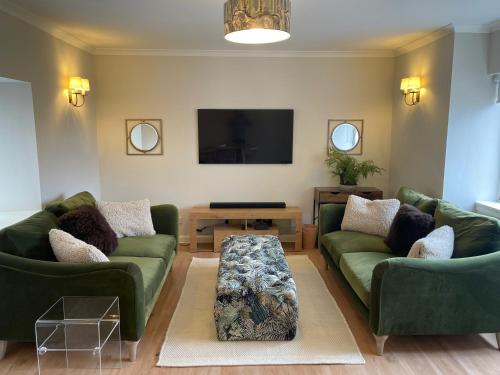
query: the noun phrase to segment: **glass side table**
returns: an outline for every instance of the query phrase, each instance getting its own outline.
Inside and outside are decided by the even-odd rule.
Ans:
[[[62,297],[53,305],[36,321],[35,326],[37,354],[39,374],[45,373],[50,374],[63,373],[69,368],[87,369],[97,371],[100,375],[105,368],[121,368],[121,346],[119,301],[118,297]]]

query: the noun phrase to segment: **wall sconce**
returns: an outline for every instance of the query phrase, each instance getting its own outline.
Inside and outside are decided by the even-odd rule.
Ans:
[[[404,100],[407,105],[412,106],[418,103],[420,100],[421,80],[419,76],[415,76],[413,77],[403,78],[401,81],[401,86],[400,88],[404,96]]]
[[[84,78],[78,77],[71,77],[69,81],[68,97],[69,103],[76,107],[80,107],[84,105],[86,93],[90,90],[89,80]]]

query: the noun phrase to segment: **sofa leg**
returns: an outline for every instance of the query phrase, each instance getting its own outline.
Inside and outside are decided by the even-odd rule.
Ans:
[[[328,262],[325,257],[323,257],[324,265],[325,269],[328,270],[329,268],[329,266]]]
[[[139,341],[125,341],[125,344],[127,348],[129,355],[129,361],[134,362],[137,358],[137,346],[138,348]]]
[[[376,351],[377,355],[382,356],[384,351],[384,347],[385,343],[389,336],[385,335],[384,336],[380,336],[374,335],[374,336],[376,343]]]
[[[500,333],[496,333],[496,338],[498,350],[500,350]]]
[[[0,340],[0,360],[2,360],[5,356],[7,348],[7,345],[8,343],[9,342]]]

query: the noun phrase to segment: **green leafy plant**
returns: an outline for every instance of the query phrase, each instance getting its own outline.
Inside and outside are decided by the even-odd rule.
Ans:
[[[353,157],[344,153],[339,152],[335,150],[330,150],[328,157],[325,161],[327,166],[332,174],[339,177],[341,185],[357,185],[360,177],[366,178],[375,174],[382,174],[383,168],[376,166],[372,160],[359,161]]]

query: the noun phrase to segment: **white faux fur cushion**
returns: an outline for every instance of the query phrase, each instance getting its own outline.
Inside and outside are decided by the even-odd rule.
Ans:
[[[417,240],[413,245],[408,253],[408,257],[413,258],[438,259],[449,259],[452,257],[454,246],[454,230],[449,226],[442,226],[433,231],[424,238]]]
[[[74,237],[68,233],[58,229],[51,229],[49,232],[49,239],[51,246],[56,258],[59,262],[78,263],[88,263],[109,262],[109,259],[98,249],[94,246],[86,243]]]
[[[376,200],[372,201],[355,195],[350,195],[347,202],[344,216],[341,225],[342,231],[354,231],[386,237],[388,233],[393,220],[400,207],[400,203],[398,199]]]
[[[118,238],[134,236],[149,236],[157,234],[154,229],[150,208],[151,209],[149,198],[141,200],[128,202],[97,202],[97,208],[105,218],[111,227],[115,232]]]

